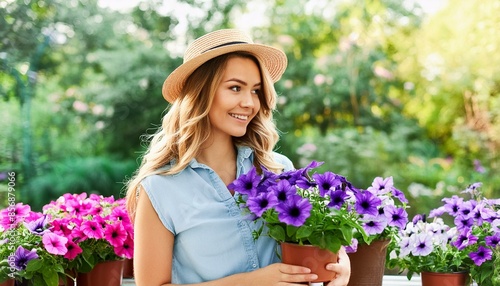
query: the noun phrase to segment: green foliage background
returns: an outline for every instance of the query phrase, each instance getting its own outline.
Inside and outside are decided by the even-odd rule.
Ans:
[[[240,26],[244,15],[262,10],[263,23],[245,23],[256,41],[280,47],[288,54],[289,68],[276,86],[279,104],[276,120],[282,135],[277,151],[286,154],[300,168],[312,159],[325,161],[323,167],[344,175],[359,187],[368,187],[375,176],[394,176],[395,183],[410,199],[413,213],[424,212],[438,205],[440,198],[476,181],[482,181],[488,197],[500,197],[500,66],[500,33],[500,4],[494,0],[483,0],[479,6],[473,1],[448,1],[448,5],[436,13],[429,14],[409,1],[376,0],[372,1],[239,0],[179,1],[144,1],[129,11],[122,12],[99,6],[97,0],[9,0],[0,3],[0,48],[0,195],[7,196],[7,172],[16,172],[16,199],[31,204],[35,209],[64,193],[83,191],[122,196],[123,184],[137,167],[145,145],[141,140],[141,135],[153,133],[167,105],[161,95],[161,86],[166,76],[182,62],[182,52],[188,42],[210,30]]]

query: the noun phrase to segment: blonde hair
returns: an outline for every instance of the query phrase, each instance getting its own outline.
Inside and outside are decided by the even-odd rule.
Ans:
[[[147,150],[143,156],[141,164],[134,176],[127,184],[126,198],[127,202],[127,209],[132,219],[134,218],[138,191],[141,181],[148,176],[156,174],[168,175],[180,172],[188,165],[190,161],[198,155],[199,147],[210,137],[211,127],[208,115],[216,91],[222,79],[227,62],[230,58],[237,57],[250,58],[258,65],[261,73],[261,88],[259,93],[260,109],[258,113],[249,124],[245,136],[232,138],[235,145],[248,146],[254,150],[254,165],[260,170],[261,165],[272,171],[280,172],[284,166],[274,162],[272,152],[279,138],[273,119],[273,114],[276,104],[276,94],[273,83],[269,74],[252,54],[241,52],[235,52],[219,56],[208,61],[193,72],[188,78],[183,88],[182,94],[170,107],[162,121],[162,125],[154,135],[150,136],[151,141]],[[168,169],[160,169],[172,161],[174,165]]]

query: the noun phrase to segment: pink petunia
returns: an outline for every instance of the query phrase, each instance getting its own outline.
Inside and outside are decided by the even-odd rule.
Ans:
[[[54,233],[48,232],[43,235],[42,240],[43,243],[45,248],[49,253],[57,255],[64,255],[66,254],[68,250],[65,244],[69,241],[66,237],[58,235]]]
[[[114,248],[115,254],[121,257],[128,258],[126,259],[131,259],[133,256],[133,252],[134,246],[133,239],[129,236],[124,242],[124,243]]]
[[[112,246],[117,247],[123,244],[124,242],[127,238],[127,233],[121,222],[117,222],[119,223],[109,224],[107,225],[105,230],[104,233],[106,239]]]
[[[104,233],[100,223],[94,221],[84,221],[81,226],[81,231],[89,238],[100,239],[104,237]]]
[[[78,255],[79,254],[83,251],[81,247],[72,241],[70,240],[69,239],[66,245],[67,251],[65,255],[64,254],[64,258],[71,260],[75,259]]]
[[[14,206],[10,206],[0,211],[0,226],[4,228],[5,230],[16,227],[19,223],[23,221],[25,217],[27,217],[31,211],[31,207],[22,203],[18,203]]]

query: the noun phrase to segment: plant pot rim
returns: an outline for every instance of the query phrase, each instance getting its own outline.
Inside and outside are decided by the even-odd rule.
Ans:
[[[469,272],[467,271],[457,271],[443,272],[427,271],[421,271],[421,273],[426,273],[436,275],[440,275],[457,274],[469,274]]]

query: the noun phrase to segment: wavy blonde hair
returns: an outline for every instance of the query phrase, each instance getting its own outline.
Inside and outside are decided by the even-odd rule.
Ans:
[[[243,52],[234,52],[219,56],[206,62],[192,73],[188,78],[183,88],[182,94],[170,107],[162,121],[162,125],[155,134],[149,136],[150,143],[148,148],[142,157],[141,165],[132,178],[127,183],[127,191],[126,196],[128,213],[134,218],[137,200],[137,192],[143,179],[150,175],[159,174],[167,175],[179,173],[188,165],[190,161],[198,155],[199,148],[210,136],[211,126],[208,116],[216,91],[221,82],[228,60],[235,57],[239,57],[252,59],[258,66],[261,74],[261,88],[258,94],[261,106],[259,111],[249,124],[245,135],[241,137],[233,137],[234,144],[251,147],[254,151],[254,164],[260,171],[260,166],[264,166],[271,171],[280,172],[284,166],[274,162],[272,152],[279,138],[277,130],[273,120],[273,115],[276,105],[276,92],[272,81],[266,69],[262,68],[256,57],[251,54]],[[176,163],[169,169],[160,169],[171,161]]]

